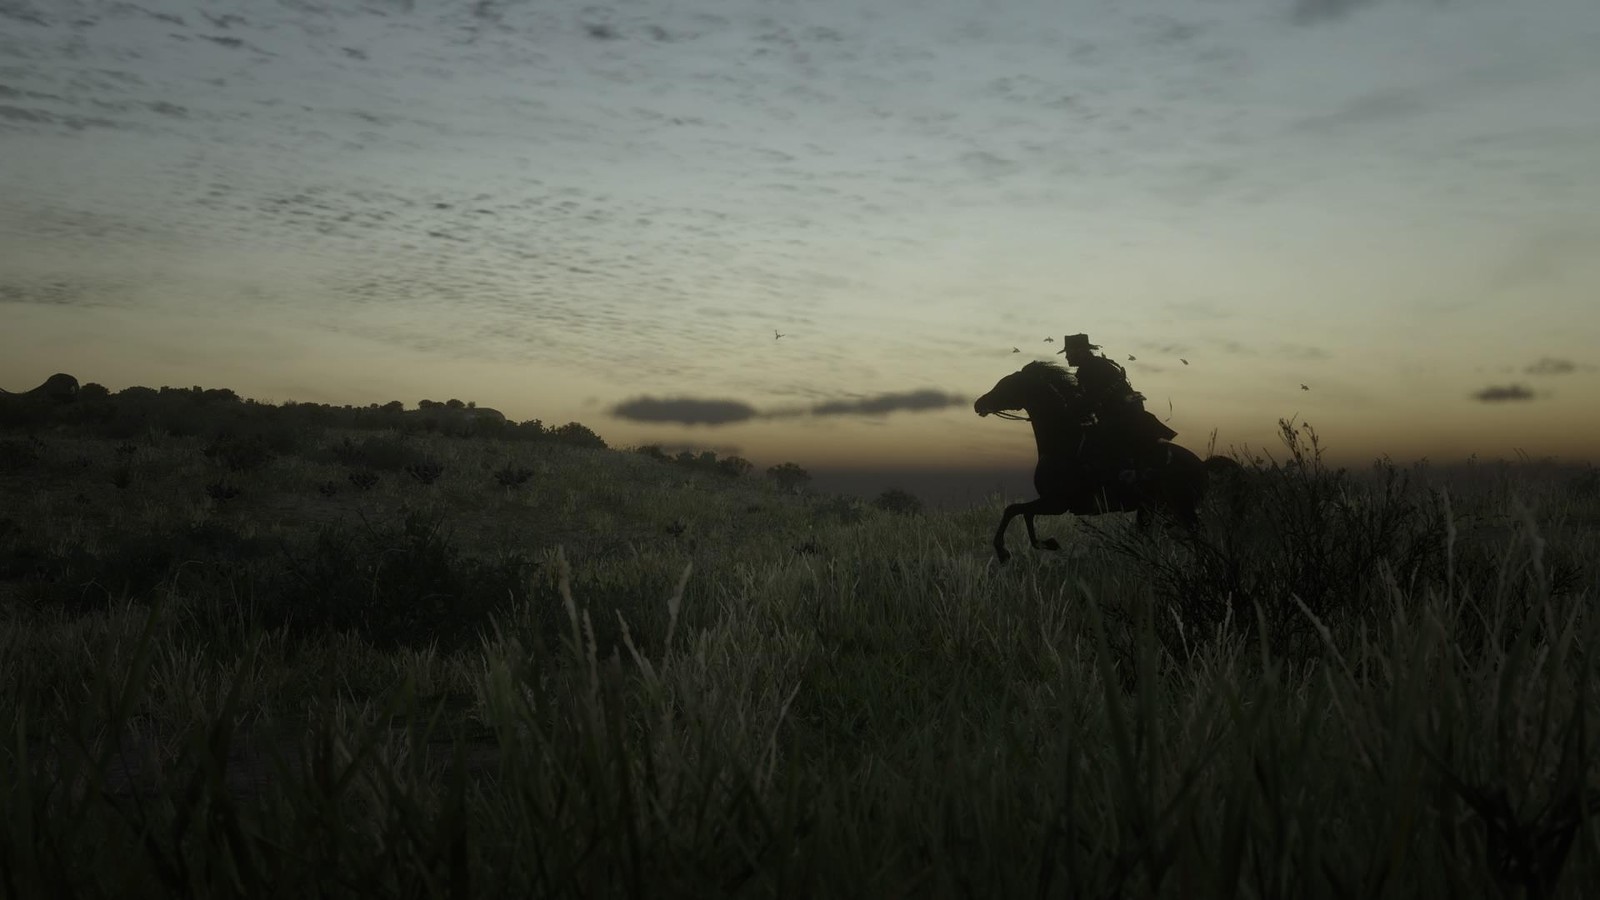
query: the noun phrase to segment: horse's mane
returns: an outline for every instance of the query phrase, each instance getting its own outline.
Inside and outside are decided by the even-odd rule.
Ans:
[[[1075,376],[1063,366],[1052,361],[1038,360],[1026,364],[1021,371],[1045,384],[1052,385],[1062,392],[1064,397],[1073,398],[1081,395],[1081,389]]]

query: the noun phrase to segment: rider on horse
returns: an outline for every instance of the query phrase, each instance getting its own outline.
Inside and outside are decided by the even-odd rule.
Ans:
[[[1062,353],[1066,354],[1068,365],[1077,367],[1076,378],[1083,392],[1087,413],[1092,413],[1097,423],[1080,457],[1087,469],[1101,477],[1119,477],[1127,481],[1137,477],[1136,471],[1131,468],[1144,452],[1161,440],[1169,440],[1177,434],[1143,407],[1144,396],[1132,388],[1123,367],[1114,361],[1094,353],[1100,347],[1090,343],[1087,334],[1075,334],[1064,337]]]

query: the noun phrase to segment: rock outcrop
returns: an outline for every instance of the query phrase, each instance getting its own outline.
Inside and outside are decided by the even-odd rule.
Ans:
[[[62,373],[57,373],[46,380],[43,384],[27,392],[16,393],[0,390],[0,394],[4,394],[11,397],[22,397],[59,402],[70,402],[76,399],[80,390],[79,382],[75,377]]]

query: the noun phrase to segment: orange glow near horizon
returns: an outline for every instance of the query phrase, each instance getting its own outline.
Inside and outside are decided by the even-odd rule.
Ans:
[[[1035,460],[1031,431],[1027,423],[977,417],[968,406],[927,413],[900,412],[878,417],[808,417],[689,427],[621,421],[607,414],[608,406],[640,389],[608,386],[533,364],[440,361],[335,336],[291,339],[275,327],[243,319],[224,325],[115,311],[98,313],[9,306],[7,319],[27,326],[0,338],[0,377],[9,390],[25,390],[59,370],[116,390],[133,385],[226,387],[252,399],[363,406],[397,399],[414,409],[418,400],[458,398],[501,410],[514,420],[540,419],[550,426],[580,421],[617,447],[657,443],[741,455],[763,466],[787,460],[818,469],[1027,469]],[[1558,392],[1537,402],[1482,403],[1418,379],[1416,406],[1366,407],[1319,400],[1314,391],[1280,391],[1257,410],[1218,397],[1174,398],[1170,423],[1181,432],[1176,442],[1204,454],[1216,429],[1216,452],[1242,447],[1282,456],[1276,421],[1291,417],[1315,427],[1330,463],[1357,467],[1385,455],[1402,462],[1425,457],[1438,462],[1527,456],[1577,461],[1600,459],[1600,420],[1590,414],[1582,391]],[[1004,360],[989,367],[997,379],[1020,364]],[[973,399],[993,382],[959,385]],[[1164,395],[1148,406],[1166,419]],[[10,337],[23,332],[34,338],[25,346]]]

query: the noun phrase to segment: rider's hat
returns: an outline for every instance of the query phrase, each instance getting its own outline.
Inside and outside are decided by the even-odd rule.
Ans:
[[[1063,340],[1063,348],[1059,353],[1070,355],[1073,350],[1091,351],[1100,349],[1099,345],[1090,344],[1087,334],[1066,335]]]

